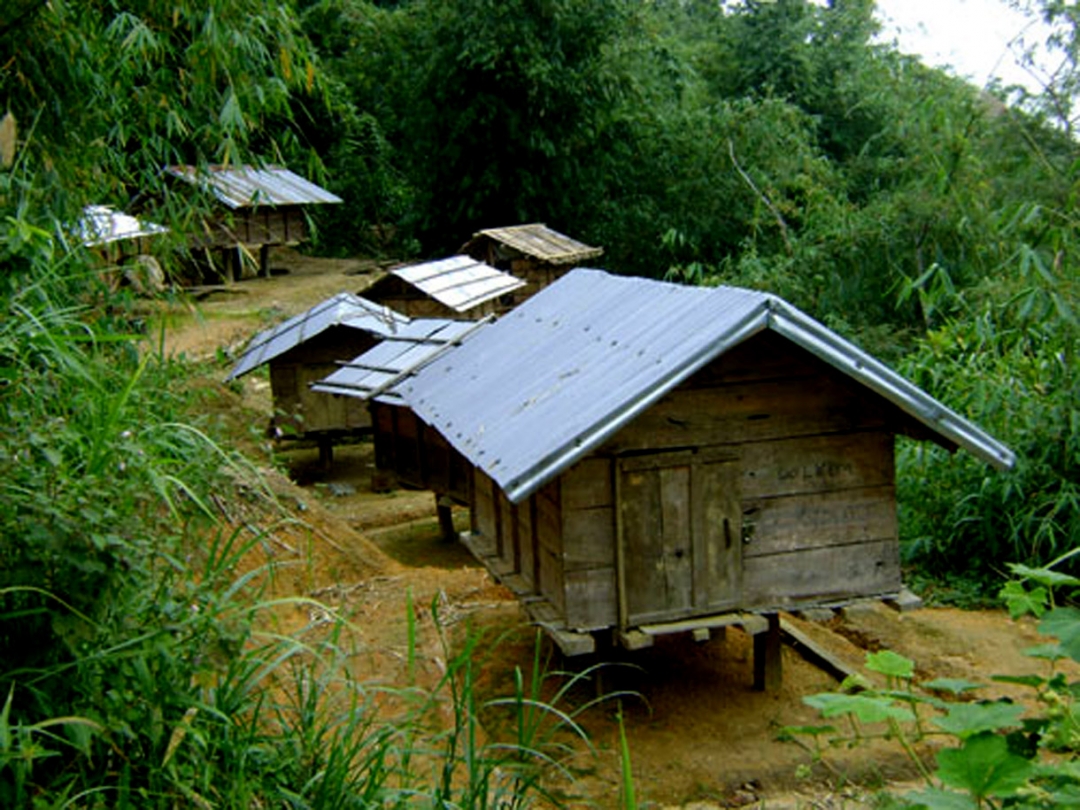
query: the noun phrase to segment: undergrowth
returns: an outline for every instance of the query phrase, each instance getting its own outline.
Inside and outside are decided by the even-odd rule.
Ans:
[[[861,746],[872,740],[890,741],[903,751],[919,776],[920,789],[882,798],[885,806],[939,810],[995,810],[999,808],[1055,808],[1080,806],[1080,682],[1071,679],[1063,662],[1080,662],[1080,609],[1068,606],[1080,592],[1080,580],[1059,570],[1079,553],[1073,550],[1041,568],[1010,564],[1010,578],[998,592],[1013,618],[1034,615],[1046,642],[1024,651],[1033,659],[1033,672],[1019,676],[988,673],[981,681],[947,678],[918,682],[914,661],[888,650],[867,654],[866,669],[884,681],[882,686],[857,675],[847,678],[838,692],[812,695],[803,700],[821,714],[824,724],[786,728],[782,738],[799,743],[838,779],[845,776],[831,761],[832,751]],[[1008,684],[1028,691],[1029,700],[984,696],[994,684]]]
[[[213,440],[189,389],[192,367],[165,357],[139,330],[135,317],[77,254],[61,254],[51,232],[14,217],[0,227],[0,259],[7,270],[0,301],[0,633],[0,806],[14,808],[172,808],[525,807],[548,795],[548,779],[569,775],[564,761],[587,742],[572,710],[560,707],[577,676],[546,672],[538,650],[530,669],[518,672],[509,695],[481,700],[475,684],[493,640],[472,632],[452,644],[444,638],[445,670],[434,684],[416,680],[416,627],[410,624],[406,677],[394,684],[361,683],[350,672],[353,632],[346,617],[319,606],[326,621],[287,634],[276,629],[274,615],[302,598],[274,598],[275,568],[260,551],[268,529],[220,524],[217,504],[244,482],[246,496],[273,500],[241,457]]]

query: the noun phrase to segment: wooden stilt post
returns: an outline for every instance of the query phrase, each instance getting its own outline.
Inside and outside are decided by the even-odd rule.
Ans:
[[[262,277],[269,278],[271,277],[271,273],[269,261],[270,250],[270,246],[266,244],[260,245],[259,260],[259,273]]]
[[[436,494],[436,508],[442,539],[446,542],[454,542],[457,538],[457,534],[454,526],[452,512],[452,502],[449,497]]]
[[[764,616],[768,623],[768,629],[764,632],[755,635],[753,641],[754,650],[753,659],[754,679],[753,688],[758,691],[776,692],[780,689],[782,682],[781,645],[781,631],[779,613],[769,613]]]
[[[332,466],[333,456],[333,444],[330,436],[323,435],[318,438],[319,462],[320,469],[324,472],[329,472]]]

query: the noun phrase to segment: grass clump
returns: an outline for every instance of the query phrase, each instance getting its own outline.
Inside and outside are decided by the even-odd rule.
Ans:
[[[320,620],[291,634],[278,630],[276,618],[302,598],[274,598],[275,562],[266,562],[269,530],[247,520],[223,526],[219,506],[231,490],[267,502],[267,514],[280,517],[238,457],[214,442],[193,416],[192,369],[149,348],[115,298],[106,294],[90,271],[61,273],[45,230],[34,239],[5,247],[20,253],[0,303],[0,533],[0,806],[15,808],[172,808],[525,807],[548,794],[543,775],[558,770],[584,734],[570,714],[543,700],[547,678],[537,653],[531,672],[517,674],[509,696],[480,699],[476,683],[489,642],[473,631],[453,644],[444,639],[442,676],[422,685],[417,676],[417,636],[412,607],[401,683],[362,683],[350,671],[354,631],[334,610],[319,607]]]

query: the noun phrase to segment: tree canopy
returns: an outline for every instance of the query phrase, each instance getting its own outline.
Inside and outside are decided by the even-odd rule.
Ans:
[[[87,203],[142,204],[156,217],[185,226],[192,203],[165,194],[160,170],[170,163],[283,162],[327,185],[347,202],[316,215],[319,250],[437,257],[455,250],[477,229],[537,220],[603,248],[608,269],[700,283],[733,283],[775,291],[894,362],[901,362],[936,394],[965,402],[966,413],[1014,443],[1026,461],[1011,476],[991,478],[976,468],[933,466],[919,480],[953,476],[938,507],[924,492],[907,500],[913,537],[969,538],[957,548],[1003,536],[1014,550],[1034,544],[1059,549],[1077,539],[1066,507],[1076,495],[1077,456],[1048,449],[1076,446],[1075,404],[1077,143],[1073,135],[1079,22],[1074,5],[1051,0],[1023,3],[1057,25],[1051,46],[1061,61],[1040,92],[977,88],[878,42],[872,0],[710,2],[706,0],[511,0],[504,2],[324,0],[128,2],[19,0],[0,12],[0,90],[9,115],[0,136],[3,253],[8,289],[60,255],[48,235]],[[954,497],[959,489],[992,492],[972,517],[973,499]],[[1050,501],[1031,507],[1033,491]]]

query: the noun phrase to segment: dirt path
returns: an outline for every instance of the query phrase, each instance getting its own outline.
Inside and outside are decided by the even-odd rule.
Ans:
[[[431,493],[405,491],[371,492],[372,448],[366,441],[337,448],[331,472],[320,472],[314,447],[272,447],[260,436],[271,409],[266,375],[255,373],[228,387],[211,378],[205,385],[218,387],[220,418],[231,420],[254,455],[273,461],[286,475],[274,478],[280,500],[313,529],[306,542],[281,539],[279,553],[300,563],[286,585],[298,594],[318,599],[352,619],[367,650],[359,674],[391,682],[402,675],[408,598],[412,599],[421,637],[422,666],[437,669],[440,652],[427,605],[437,605],[446,617],[507,636],[500,645],[486,649],[484,689],[493,694],[510,689],[515,668],[531,666],[535,634],[509,592],[491,580],[462,546],[440,541]],[[753,692],[749,638],[734,629],[703,644],[684,637],[662,637],[656,646],[625,660],[634,666],[608,669],[602,685],[638,694],[622,703],[639,798],[650,807],[859,807],[866,790],[912,777],[895,747],[881,746],[837,753],[834,767],[850,781],[839,791],[835,772],[812,766],[803,748],[776,740],[781,727],[819,722],[801,698],[837,686],[836,681],[785,647],[783,688],[773,695]],[[1021,650],[1039,642],[1031,622],[1013,622],[1000,612],[924,608],[903,614],[873,603],[816,624],[788,616],[791,622],[853,667],[860,666],[867,650],[892,649],[916,660],[920,678],[947,677],[986,681],[991,673],[1024,674],[1040,670]],[[274,255],[275,277],[239,282],[232,291],[215,293],[192,306],[174,306],[162,311],[167,352],[195,359],[218,359],[221,376],[251,335],[336,293],[366,288],[372,262],[309,259],[285,250]],[[615,704],[590,709],[580,717],[598,752],[577,758],[575,782],[560,788],[583,797],[571,804],[613,807],[620,779]],[[580,661],[562,661],[548,648],[553,667],[583,667]],[[588,689],[572,690],[570,699],[584,703],[594,696]]]

